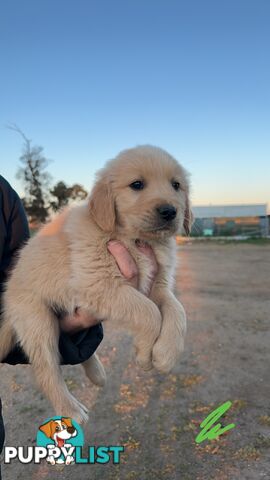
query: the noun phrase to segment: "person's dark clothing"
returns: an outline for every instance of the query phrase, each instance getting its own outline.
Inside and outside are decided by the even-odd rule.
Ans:
[[[5,439],[5,433],[3,420],[2,413],[2,408],[1,397],[0,400],[0,454],[2,451]],[[0,466],[0,480],[1,480],[1,464]]]
[[[22,203],[19,197],[6,180],[0,175],[0,293],[3,293],[4,283],[7,278],[8,271],[14,258],[15,253],[21,245],[29,239],[29,229],[27,220]]]
[[[13,263],[16,262],[16,253],[29,238],[29,228],[25,212],[20,198],[7,181],[0,175],[0,326],[1,324],[1,298],[8,275]],[[95,351],[103,339],[103,332],[102,325],[99,324],[95,326],[81,331],[73,335],[69,335],[63,332],[60,333],[59,344],[59,349],[62,359],[62,364],[78,364],[87,360]],[[28,363],[28,359],[19,345],[17,345],[7,356],[2,362],[12,364]],[[1,401],[0,403],[0,452],[1,452],[4,440],[4,432],[3,421],[1,413]]]

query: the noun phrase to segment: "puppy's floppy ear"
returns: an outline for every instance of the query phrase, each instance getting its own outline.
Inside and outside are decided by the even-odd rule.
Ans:
[[[114,230],[115,223],[116,219],[115,204],[112,188],[109,181],[104,181],[104,179],[99,179],[95,185],[91,193],[89,201],[89,205],[90,211],[95,221],[101,229],[106,232],[110,232]]]
[[[184,216],[183,227],[186,235],[188,236],[190,233],[194,218],[193,214],[190,208],[190,203],[188,195],[188,193],[186,193],[186,203]]]
[[[51,428],[51,424],[53,423],[52,421],[48,421],[48,422],[40,426],[39,429],[41,431],[49,438],[51,438],[52,431]]]
[[[71,427],[73,426],[72,423],[72,419],[69,417],[62,417],[61,420],[67,427]]]

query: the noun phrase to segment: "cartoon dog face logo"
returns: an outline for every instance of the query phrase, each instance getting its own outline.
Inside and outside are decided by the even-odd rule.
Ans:
[[[61,419],[57,420],[51,420],[44,424],[39,427],[39,428],[46,436],[54,441],[56,446],[60,447],[60,448],[64,446],[67,440],[77,435],[77,429],[73,426],[71,418],[62,417]]]
[[[71,418],[65,417],[60,418],[62,419],[56,420],[51,420],[44,424],[39,427],[39,430],[45,434],[49,438],[54,441],[54,446],[59,448],[66,447],[66,448],[71,447],[71,444],[66,442],[68,440],[76,436],[78,432],[74,426],[73,426]],[[47,459],[48,463],[64,463],[63,460],[59,459],[55,462],[55,460],[52,455],[49,455]],[[71,463],[75,460],[71,457],[66,459],[66,463]],[[50,446],[53,447],[53,445]]]

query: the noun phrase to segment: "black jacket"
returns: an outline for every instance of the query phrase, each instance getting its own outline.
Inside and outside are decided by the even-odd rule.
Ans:
[[[16,261],[16,254],[18,250],[29,238],[29,228],[25,212],[20,198],[7,181],[0,175],[0,309],[1,307],[1,297],[8,274],[8,271],[12,268],[12,264]],[[59,348],[63,364],[76,364],[81,363],[89,358],[95,351],[103,338],[103,333],[102,324],[81,331],[73,335],[69,335],[61,331],[59,342]],[[28,360],[18,344],[14,349],[3,361],[3,363],[17,364],[18,363],[28,363]]]

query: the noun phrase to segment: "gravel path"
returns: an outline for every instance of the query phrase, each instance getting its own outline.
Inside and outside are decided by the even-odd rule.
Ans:
[[[270,300],[270,246],[242,245],[191,244],[179,248],[179,266],[177,276],[177,287],[188,315],[188,331],[185,354],[179,364],[169,376],[163,376],[152,372],[144,373],[135,366],[132,344],[129,336],[110,325],[105,325],[105,339],[99,352],[108,373],[108,384],[103,390],[90,386],[80,367],[64,367],[64,374],[71,391],[90,408],[90,420],[84,430],[87,445],[107,445],[120,444],[126,446],[119,465],[74,465],[70,466],[22,465],[16,461],[10,465],[3,465],[3,480],[25,479],[30,480],[50,479],[111,480],[210,480],[253,480],[270,478],[270,326],[269,322]],[[52,413],[46,400],[35,389],[30,367],[24,366],[0,366],[0,388],[6,426],[6,445],[34,445],[38,426]],[[230,399],[234,403],[223,420],[223,425],[234,422],[236,427],[216,440],[196,444],[195,439],[201,422],[215,407]]]

